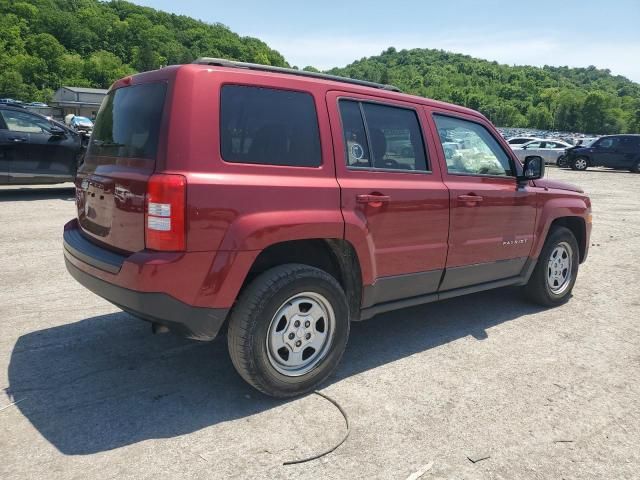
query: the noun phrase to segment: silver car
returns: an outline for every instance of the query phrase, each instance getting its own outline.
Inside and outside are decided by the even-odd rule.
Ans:
[[[518,158],[522,161],[529,156],[541,156],[547,164],[557,164],[557,161],[560,156],[564,155],[566,149],[573,146],[561,140],[535,140],[519,145],[513,145],[512,148]]]

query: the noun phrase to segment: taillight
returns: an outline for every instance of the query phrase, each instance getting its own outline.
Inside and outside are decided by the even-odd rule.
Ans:
[[[185,211],[186,207],[186,179],[183,175],[165,174],[155,174],[150,177],[147,186],[145,221],[145,245],[147,249],[166,251],[185,251],[186,239]]]

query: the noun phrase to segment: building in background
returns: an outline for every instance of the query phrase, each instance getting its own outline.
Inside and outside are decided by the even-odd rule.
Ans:
[[[56,109],[54,116],[60,118],[64,118],[67,114],[72,114],[87,117],[93,120],[96,116],[102,101],[107,93],[107,89],[98,89],[92,88],[63,86],[56,91],[50,105]]]

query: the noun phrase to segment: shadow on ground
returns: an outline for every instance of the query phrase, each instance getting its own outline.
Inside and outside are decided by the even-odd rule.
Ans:
[[[9,202],[30,201],[56,199],[67,200],[71,201],[75,200],[75,194],[74,187],[52,187],[45,188],[39,187],[10,188],[8,189],[0,188],[0,202]]]
[[[42,435],[65,455],[82,455],[109,450],[153,438],[167,438],[189,433],[219,423],[252,415],[285,403],[261,395],[244,383],[234,370],[227,353],[225,337],[210,343],[192,342],[169,334],[153,337],[147,324],[117,312],[31,333],[20,337],[13,350],[9,367],[9,393],[17,407]],[[353,325],[348,347],[340,367],[329,383],[337,382],[345,378],[470,335],[481,341],[490,327],[540,310],[523,302],[517,289],[507,288],[393,312]],[[428,377],[428,368],[421,373]]]

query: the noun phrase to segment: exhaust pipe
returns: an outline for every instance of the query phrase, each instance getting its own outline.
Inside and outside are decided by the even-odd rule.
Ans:
[[[168,333],[170,329],[166,326],[155,322],[152,322],[151,326],[153,335],[154,334],[159,334]]]

